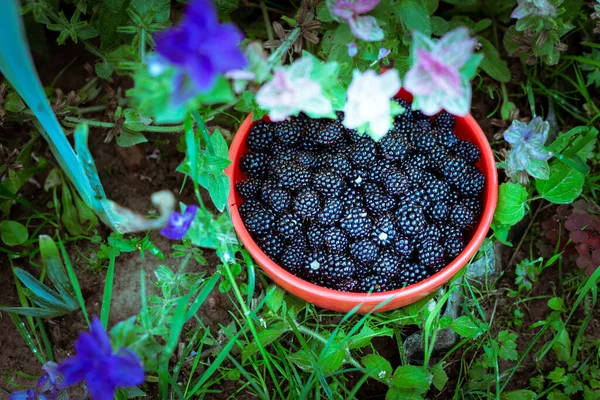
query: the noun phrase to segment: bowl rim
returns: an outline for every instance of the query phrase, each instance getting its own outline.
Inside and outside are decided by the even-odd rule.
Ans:
[[[246,229],[239,213],[235,196],[234,163],[238,161],[240,148],[253,124],[251,112],[239,127],[232,142],[229,152],[230,165],[226,168],[225,172],[230,179],[230,191],[228,197],[228,206],[234,227],[238,236],[250,254],[270,277],[281,286],[280,281],[286,282],[290,287],[297,287],[305,293],[335,302],[357,305],[378,305],[387,302],[392,297],[394,302],[414,298],[416,302],[423,293],[429,294],[447,282],[463,268],[475,254],[483,242],[490,228],[497,202],[498,190],[498,180],[496,166],[494,160],[494,155],[488,140],[481,128],[471,114],[459,118],[463,119],[471,134],[478,137],[478,147],[481,151],[482,170],[487,170],[485,190],[487,196],[477,229],[473,233],[472,238],[458,256],[438,272],[428,278],[404,288],[383,292],[364,293],[352,292],[343,292],[319,286],[298,277],[289,272],[268,257],[260,248]],[[407,93],[400,93],[396,97],[406,98],[411,96]],[[299,295],[284,287],[289,292],[299,297]],[[302,298],[310,303],[310,299]]]

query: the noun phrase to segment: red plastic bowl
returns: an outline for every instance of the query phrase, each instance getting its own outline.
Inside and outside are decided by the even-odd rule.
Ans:
[[[246,178],[239,168],[240,158],[248,152],[246,137],[252,125],[252,115],[248,115],[237,132],[229,152],[231,163],[226,172],[230,179],[230,191],[228,203],[234,227],[241,241],[256,261],[275,282],[293,295],[322,308],[343,312],[348,312],[360,304],[359,312],[364,313],[371,311],[383,302],[390,299],[385,305],[377,308],[377,312],[399,308],[415,302],[431,294],[452,278],[475,254],[482,243],[490,227],[497,201],[498,182],[493,153],[484,133],[471,115],[456,118],[455,132],[459,138],[470,141],[479,147],[482,155],[481,160],[476,165],[487,179],[483,194],[484,209],[479,221],[472,231],[472,235],[468,244],[461,254],[443,269],[427,279],[402,289],[378,293],[347,293],[320,287],[295,276],[271,260],[257,245],[245,227],[237,208],[243,201],[235,189],[235,185]],[[397,96],[412,102],[412,95],[402,90]]]

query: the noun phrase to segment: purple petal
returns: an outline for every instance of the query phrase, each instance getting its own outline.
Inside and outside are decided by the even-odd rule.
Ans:
[[[61,374],[65,378],[61,385],[61,388],[65,388],[72,385],[82,382],[85,378],[92,365],[91,363],[85,360],[81,360],[75,356],[64,361],[60,363],[58,369]]]
[[[380,60],[388,56],[391,52],[391,51],[392,50],[381,47],[378,54],[378,60]]]
[[[198,207],[194,205],[188,206],[183,214],[176,212],[172,213],[167,224],[160,232],[164,236],[173,240],[179,240],[183,238],[186,234],[190,227],[197,212]]]
[[[435,85],[431,76],[424,68],[421,64],[417,64],[409,70],[405,76],[404,81],[404,85],[407,90],[412,93],[416,95],[428,95],[434,92],[436,89]]]
[[[114,399],[116,387],[110,384],[103,379],[97,379],[92,377],[86,381],[86,385],[91,395],[92,399],[97,400],[105,400]]]
[[[8,399],[11,400],[36,400],[36,395],[33,389],[29,389],[26,391],[20,391],[11,393],[8,395]]]
[[[444,92],[451,97],[459,97],[461,92],[461,83],[458,71],[445,64],[430,53],[422,49],[417,49],[416,53],[418,58],[418,62],[422,67],[431,77],[436,87]]]
[[[384,38],[384,34],[377,22],[375,18],[371,16],[362,16],[360,17],[356,17],[348,20],[349,25],[354,36],[362,40],[369,41],[379,41]]]
[[[117,355],[111,357],[109,361],[107,361],[111,366],[109,373],[110,378],[112,383],[117,387],[137,386],[143,383],[145,379],[145,376],[141,361],[134,352],[126,348],[122,348]]]
[[[356,56],[356,55],[358,51],[357,44],[354,42],[350,42],[352,43],[347,44],[348,50],[348,56],[352,57]]]
[[[337,0],[334,5],[330,10],[333,15],[345,20],[351,19],[354,14],[353,3],[350,1]]]
[[[354,12],[358,14],[362,14],[368,12],[372,10],[379,4],[380,0],[357,0],[354,6]]]
[[[183,25],[192,25],[207,30],[211,30],[218,26],[218,18],[217,11],[213,3],[208,0],[192,0],[187,4],[183,21]]]
[[[204,55],[200,54],[192,58],[188,59],[187,68],[190,78],[198,92],[207,92],[212,88],[216,79],[216,72],[211,59]]]
[[[91,324],[91,334],[103,354],[107,354],[111,353],[112,349],[109,336],[107,332],[103,326],[100,320],[96,317],[94,317]]]
[[[156,44],[156,51],[171,63],[177,65],[181,65],[185,63],[189,56],[189,54],[181,49],[181,45],[187,41],[187,32],[181,29],[175,27],[159,33],[155,38]]]

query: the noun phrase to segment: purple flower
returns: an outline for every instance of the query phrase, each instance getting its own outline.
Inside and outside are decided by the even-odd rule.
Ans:
[[[56,389],[62,385],[63,379],[61,375],[57,371],[58,364],[51,361],[43,365],[42,368],[45,372],[38,380],[36,389],[29,389],[25,391],[13,392],[8,396],[9,400],[52,400],[57,398],[60,393],[63,397],[60,398],[68,399],[69,398],[67,394]]]
[[[546,0],[518,0],[518,5],[512,13],[510,18],[520,19],[531,15],[535,15],[541,17],[556,16],[557,12],[556,8],[550,1]]]
[[[45,397],[39,397],[33,389],[29,389],[25,391],[12,392],[14,393],[9,394],[8,399],[11,400],[32,400],[45,399]]]
[[[392,50],[381,47],[378,54],[378,60],[380,60],[388,56],[391,52],[391,51]]]
[[[354,42],[352,42],[347,44],[348,50],[347,49],[348,56],[353,57],[358,53],[358,48],[356,43]]]
[[[414,32],[411,59],[411,67],[404,79],[405,88],[415,96],[414,107],[420,109],[425,115],[434,115],[443,109],[455,115],[465,115],[469,112],[471,100],[471,88],[468,76],[473,73],[474,68],[463,69],[474,56],[475,67],[480,59],[481,55],[472,55],[477,41],[470,37],[468,29],[461,27],[447,33],[436,42],[417,31]]]
[[[219,74],[223,74],[231,70],[244,68],[248,61],[238,47],[243,38],[242,34],[232,23],[219,24],[216,9],[210,0],[193,0],[187,6],[183,20],[179,24],[157,35],[156,40],[157,52],[172,64],[178,66],[181,70],[178,81],[178,86],[187,93],[182,96],[190,98],[197,93],[202,93],[211,90]],[[191,88],[186,86],[188,80],[191,84]]]
[[[186,235],[197,212],[198,207],[194,205],[186,206],[184,213],[172,212],[170,216],[166,226],[161,229],[160,233],[164,236],[173,240],[180,240]]]
[[[511,148],[507,155],[506,164],[506,172],[509,177],[517,176],[520,171],[525,171],[530,175],[538,179],[548,179],[549,168],[546,162],[553,154],[544,148],[549,132],[549,123],[536,116],[528,124],[517,120],[514,120],[509,128],[504,132],[503,136],[506,141],[511,144]]]
[[[354,36],[365,41],[379,41],[384,38],[384,34],[374,17],[361,15],[374,9],[378,4],[380,0],[328,0],[327,4],[334,18],[338,20],[342,20],[348,23]]]
[[[68,387],[84,381],[93,399],[113,399],[118,388],[136,386],[144,382],[144,372],[141,361],[135,353],[126,348],[121,348],[117,352],[113,352],[108,334],[97,317],[93,318],[92,324],[90,333],[80,333],[75,344],[76,355],[59,364],[58,371],[64,377],[63,386]]]

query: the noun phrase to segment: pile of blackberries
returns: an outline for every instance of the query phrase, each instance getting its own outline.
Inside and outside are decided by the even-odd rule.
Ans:
[[[343,115],[339,112],[338,120],[309,118],[304,115],[277,123],[256,122],[247,136],[248,153],[243,156],[239,166],[248,178],[237,184],[236,189],[244,201],[238,208],[245,226],[259,246],[269,257],[295,275],[323,287],[350,292],[388,291],[416,283],[436,273],[461,253],[465,244],[465,239],[482,212],[481,195],[486,179],[474,165],[480,159],[480,150],[472,143],[458,139],[453,131],[456,119],[444,111],[431,119],[418,111],[411,111],[410,105],[402,100],[396,100],[407,110],[395,118],[393,129],[379,142],[342,126]]]

